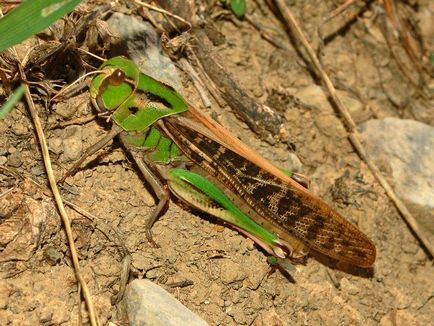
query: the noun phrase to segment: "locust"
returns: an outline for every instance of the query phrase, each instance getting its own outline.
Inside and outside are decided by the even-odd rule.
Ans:
[[[225,223],[251,239],[277,260],[295,262],[302,260],[310,253],[316,253],[334,260],[363,268],[369,268],[375,263],[376,247],[369,238],[324,201],[308,190],[306,180],[302,176],[277,168],[212,120],[191,105],[172,87],[140,72],[137,66],[128,58],[120,56],[109,59],[103,63],[90,85],[90,95],[92,103],[99,112],[109,112],[113,123],[111,131],[102,139],[86,151],[83,156],[68,172],[61,181],[76,171],[87,157],[106,145],[112,138],[119,136],[122,144],[132,155],[145,179],[153,189],[158,201],[153,211],[144,222],[148,240],[153,243],[151,227],[163,212],[172,194],[187,205],[221,219]]]

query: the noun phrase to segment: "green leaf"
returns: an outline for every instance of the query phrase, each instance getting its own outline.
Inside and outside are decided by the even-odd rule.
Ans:
[[[245,0],[231,0],[230,5],[233,12],[238,18],[242,18],[244,15],[246,11],[246,4]]]
[[[0,119],[4,119],[9,112],[13,109],[19,100],[20,100],[24,93],[25,88],[23,84],[21,84],[14,92],[4,104],[0,109]]]
[[[27,0],[0,19],[0,51],[19,43],[33,35],[41,31],[53,23],[64,15],[72,11],[82,0]]]

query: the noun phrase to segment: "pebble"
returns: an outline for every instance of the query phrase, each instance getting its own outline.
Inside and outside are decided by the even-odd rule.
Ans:
[[[20,152],[14,152],[13,154],[9,155],[8,160],[8,164],[9,166],[17,168],[21,166],[23,162],[22,161],[22,156]]]
[[[432,186],[434,183],[434,171],[433,167],[434,157],[434,128],[428,125],[412,120],[405,120],[394,118],[386,118],[381,120],[371,120],[361,126],[361,132],[366,141],[368,153],[374,158],[382,155],[387,161],[391,167],[395,184],[395,189],[400,197],[416,204],[429,207],[434,208],[434,190]]]
[[[36,176],[40,176],[45,174],[46,172],[45,167],[41,165],[38,165],[31,168],[31,173]]]
[[[399,197],[407,203],[420,224],[434,236],[434,224],[432,218],[434,211],[434,164],[434,127],[417,121],[394,118],[386,118],[378,120],[370,120],[360,126],[360,131],[366,145],[367,152],[380,166],[384,166],[383,170],[389,171],[393,180],[394,189]]]
[[[44,257],[48,264],[52,266],[54,266],[61,262],[61,261],[64,256],[62,252],[56,248],[52,246],[49,246],[45,248],[44,253]]]
[[[78,126],[71,126],[66,129],[66,137],[63,141],[63,154],[62,159],[66,162],[75,162],[81,157],[83,149],[82,133],[82,129]]]
[[[159,286],[152,282],[144,279],[140,280],[136,279],[127,286],[124,300],[127,308],[128,320],[128,325],[133,326],[205,326],[209,324],[184,306],[169,293]]]
[[[53,154],[59,155],[63,152],[64,146],[63,148],[63,143],[62,138],[51,138],[49,141],[49,148],[50,152],[55,153]]]
[[[13,132],[15,135],[20,136],[24,136],[28,134],[29,132],[29,128],[25,125],[20,123],[15,125],[14,124]]]

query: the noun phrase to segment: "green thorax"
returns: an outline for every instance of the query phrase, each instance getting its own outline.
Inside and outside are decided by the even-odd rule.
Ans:
[[[181,152],[179,148],[171,139],[164,135],[155,127],[151,127],[146,130],[142,132],[128,132],[126,139],[130,144],[136,147],[142,148],[148,152],[147,156],[150,161],[163,164],[167,164],[171,162],[180,158]]]

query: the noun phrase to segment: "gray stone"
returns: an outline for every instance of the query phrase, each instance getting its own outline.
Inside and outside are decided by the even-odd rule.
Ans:
[[[381,120],[370,120],[360,126],[360,130],[364,139],[368,153],[376,162],[381,170],[389,172],[393,180],[392,184],[398,196],[407,203],[423,227],[427,228],[434,235],[434,225],[433,221],[434,215],[434,127],[412,120],[406,120],[395,118],[386,118]]]
[[[135,18],[131,16],[118,13],[114,13],[107,22],[111,31],[119,37],[121,41],[114,45],[113,51],[115,55],[123,55],[132,59],[143,73],[147,74],[158,80],[162,81],[172,86],[176,89],[182,89],[182,84],[175,66],[168,56],[165,55],[160,45],[160,39],[151,24]]]
[[[148,280],[135,280],[128,285],[125,295],[125,302],[127,309],[128,318],[130,326],[204,326],[208,325],[205,321],[198,316],[183,305],[170,294],[159,286]]]

